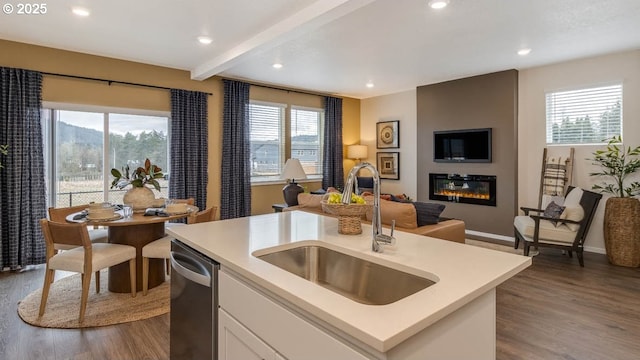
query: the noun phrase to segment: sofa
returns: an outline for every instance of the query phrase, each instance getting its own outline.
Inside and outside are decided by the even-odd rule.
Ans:
[[[444,205],[440,204],[432,204],[417,202],[403,202],[391,201],[380,199],[380,205],[381,219],[383,226],[388,228],[394,219],[396,222],[395,230],[452,241],[461,243],[465,243],[465,226],[464,221],[456,219],[448,219],[439,217],[440,212],[444,209]],[[290,207],[284,208],[283,211],[293,211],[298,210],[330,216],[336,216],[323,211],[321,203],[324,195],[306,193],[302,193],[298,195],[298,205]],[[372,211],[369,211],[363,219],[363,223],[371,224],[372,216]],[[367,201],[372,201],[372,199],[367,199]]]

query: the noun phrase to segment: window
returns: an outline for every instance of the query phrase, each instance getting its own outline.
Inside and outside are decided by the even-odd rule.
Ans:
[[[323,130],[323,111],[315,109],[299,108],[293,107],[291,110],[291,123],[290,128],[291,132],[291,157],[299,159],[307,176],[322,175],[322,158]]]
[[[547,144],[601,144],[613,136],[622,135],[622,85],[614,85],[567,91],[546,93],[546,132]]]
[[[166,175],[164,179],[160,179],[162,191],[157,197],[168,197],[168,140],[169,118],[167,114],[133,114],[109,112],[66,110],[49,108],[43,110],[42,117],[47,179],[47,197],[49,206],[62,207],[94,202],[108,201],[114,203],[122,203],[122,198],[126,190],[110,189],[112,178],[109,171],[113,168],[119,169],[128,164],[132,170],[144,163],[146,158],[161,167]],[[66,109],[70,106],[60,106]]]
[[[320,178],[322,174],[322,155],[324,120],[324,111],[320,109],[297,107],[280,104],[252,101],[249,106],[250,125],[251,171],[252,182],[279,181],[286,159],[295,157],[299,159],[308,177],[313,178]]]
[[[284,105],[252,102],[249,106],[250,128],[250,150],[251,172],[252,181],[258,181],[275,180],[279,178],[284,162]]]

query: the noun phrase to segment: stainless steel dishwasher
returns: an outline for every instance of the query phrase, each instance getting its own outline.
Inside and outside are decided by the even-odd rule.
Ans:
[[[197,359],[217,359],[217,341],[218,275],[219,264],[213,260],[175,239],[171,243],[171,273],[170,344],[170,360]]]

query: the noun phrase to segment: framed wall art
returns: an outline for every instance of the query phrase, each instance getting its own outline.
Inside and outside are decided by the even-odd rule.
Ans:
[[[398,120],[394,121],[377,122],[376,126],[376,140],[377,148],[399,148],[399,121]]]
[[[386,179],[399,180],[400,176],[399,171],[399,152],[377,152],[377,168],[381,179]]]

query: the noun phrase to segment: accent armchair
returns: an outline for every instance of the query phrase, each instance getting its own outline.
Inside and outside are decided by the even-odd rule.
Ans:
[[[571,253],[576,252],[580,266],[584,267],[583,251],[586,238],[597,207],[602,195],[576,187],[569,186],[563,206],[558,206],[555,213],[549,210],[550,206],[545,209],[539,209],[523,207],[524,215],[516,216],[514,220],[515,242],[515,248],[517,249],[521,240],[524,246],[524,255],[528,256],[532,245],[536,250],[540,247],[547,247],[563,249],[568,252],[569,257],[573,257]]]

